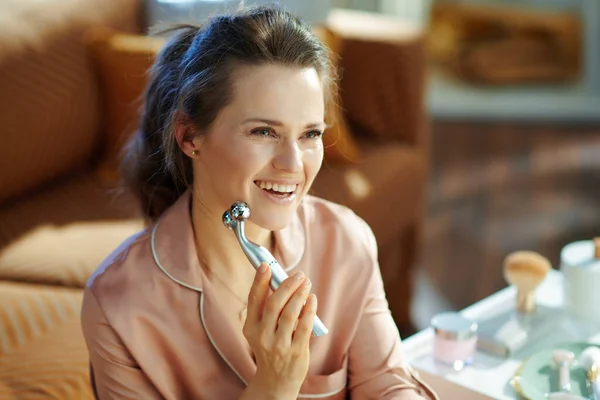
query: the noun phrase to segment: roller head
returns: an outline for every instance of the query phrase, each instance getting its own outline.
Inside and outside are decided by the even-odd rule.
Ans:
[[[231,206],[231,217],[237,221],[243,221],[249,218],[250,214],[250,207],[244,202],[238,201]]]
[[[231,215],[230,210],[228,210],[224,212],[222,219],[222,221],[225,227],[226,227],[233,230],[235,227],[236,222]]]
[[[222,218],[223,224],[228,228],[233,230],[238,222],[242,222],[247,219],[250,215],[250,209],[248,205],[244,202],[238,201],[232,205],[230,209],[225,211]]]

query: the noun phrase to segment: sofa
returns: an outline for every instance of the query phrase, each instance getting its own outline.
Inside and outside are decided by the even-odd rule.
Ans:
[[[0,6],[0,399],[42,398],[92,398],[89,382],[87,352],[79,324],[82,289],[92,271],[122,240],[145,227],[133,197],[117,185],[108,184],[102,172],[107,150],[106,128],[108,115],[104,98],[108,92],[85,38],[88,30],[102,26],[126,34],[144,35],[144,0],[6,0]],[[339,111],[354,147],[353,157],[336,159],[329,150],[313,189],[313,194],[350,206],[371,225],[378,241],[380,264],[393,316],[403,334],[411,333],[410,302],[412,295],[411,273],[419,250],[428,161],[428,122],[424,107],[425,68],[421,35],[398,21],[364,13],[334,10],[326,28],[338,37],[339,66],[342,73]]]

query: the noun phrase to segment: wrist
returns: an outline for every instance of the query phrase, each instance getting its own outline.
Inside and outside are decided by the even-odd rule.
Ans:
[[[295,388],[287,387],[279,382],[273,382],[272,379],[257,372],[254,377],[249,383],[242,397],[243,400],[257,399],[264,400],[296,400],[299,393],[299,388]]]

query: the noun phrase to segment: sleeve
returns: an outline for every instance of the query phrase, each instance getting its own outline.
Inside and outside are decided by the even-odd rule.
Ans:
[[[86,289],[84,293],[81,316],[82,329],[90,357],[90,379],[95,399],[103,400],[108,399],[114,400],[131,399],[163,399],[163,397],[153,385],[145,374],[137,365],[117,334],[108,322],[104,313],[95,297],[90,290]]]
[[[364,227],[365,240],[371,261],[369,268],[369,281],[360,321],[349,351],[349,386],[352,400],[374,399],[420,400],[427,399],[438,400],[437,396],[427,385],[420,381],[416,374],[408,364],[403,350],[399,333],[391,314],[385,295],[383,283],[377,258],[377,246],[375,238],[370,228],[365,222],[361,220]]]

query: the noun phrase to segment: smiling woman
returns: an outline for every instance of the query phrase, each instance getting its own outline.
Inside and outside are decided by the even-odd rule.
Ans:
[[[213,18],[205,27],[181,26],[159,54],[151,70],[139,129],[127,147],[124,165],[125,180],[138,199],[149,222],[148,228],[123,243],[99,266],[86,285],[82,311],[82,325],[90,356],[93,389],[98,399],[144,398],[271,399],[283,400],[300,398],[353,399],[381,398],[410,399],[436,398],[405,363],[398,332],[387,303],[377,260],[377,245],[370,227],[350,209],[307,194],[322,165],[326,107],[332,82],[329,51],[300,20],[276,7],[259,7]],[[271,272],[265,263],[256,271],[220,217],[236,201],[245,201],[253,210],[244,230],[248,239],[269,249],[289,276],[274,292],[269,289]],[[318,305],[321,318],[330,331],[326,336],[310,337]]]

